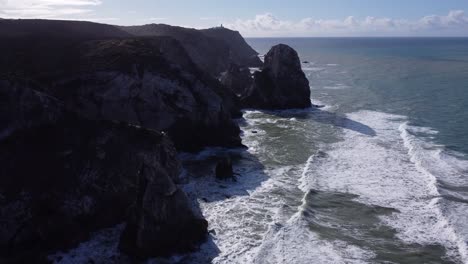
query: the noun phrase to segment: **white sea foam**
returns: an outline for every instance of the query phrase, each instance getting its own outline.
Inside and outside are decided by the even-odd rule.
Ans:
[[[310,110],[285,110],[282,118],[260,111],[246,111],[243,140],[249,148],[248,152],[237,149],[210,148],[196,154],[181,154],[182,160],[204,161],[228,152],[243,156],[241,165],[234,168],[241,175],[236,182],[221,182],[208,175],[199,179],[193,179],[184,188],[192,199],[198,199],[201,210],[209,222],[209,229],[213,231],[209,242],[202,246],[199,252],[186,256],[178,256],[162,262],[167,263],[330,263],[371,263],[375,255],[370,249],[362,248],[343,241],[324,239],[309,229],[305,216],[301,213],[305,202],[305,194],[312,189],[326,191],[346,192],[359,195],[358,201],[365,204],[396,208],[399,212],[380,217],[383,223],[396,229],[398,238],[408,243],[425,244],[438,243],[446,247],[451,258],[466,262],[468,230],[467,221],[467,204],[441,198],[441,194],[466,200],[465,193],[438,188],[440,178],[447,184],[455,186],[466,186],[466,173],[468,169],[468,162],[436,145],[422,139],[418,134],[435,135],[436,131],[409,125],[406,117],[375,112],[365,111],[350,114],[343,125],[343,141],[329,145],[325,145],[303,164],[287,166],[271,166],[264,168],[261,162],[254,160],[267,154],[262,140],[272,137],[260,128],[266,125],[312,133],[309,127],[303,127],[304,121],[287,115],[301,114]],[[110,259],[116,252],[118,237],[118,228],[97,235],[94,239],[81,245],[68,254],[58,254],[59,263],[74,263],[91,258],[96,261]],[[148,263],[159,263],[157,259]],[[375,136],[368,131],[375,130]]]
[[[322,87],[325,89],[336,90],[351,88],[349,86],[342,84],[338,83],[340,84],[331,85]]]
[[[375,257],[373,253],[338,240],[332,241],[325,240],[309,230],[306,221],[303,220],[299,212],[283,225],[277,224],[273,225],[265,236],[262,244],[259,248],[256,255],[252,260],[253,263],[295,263],[299,264],[318,263],[325,264],[356,263],[368,263],[370,258]]]
[[[249,69],[251,74],[255,73],[256,72],[260,71],[260,68],[256,67],[250,67]]]
[[[266,55],[258,55],[258,58],[263,62],[264,62],[265,56]]]
[[[389,216],[381,217],[384,222],[397,230],[399,238],[409,243],[428,244],[438,243],[446,247],[451,258],[467,262],[467,239],[458,231],[467,229],[466,223],[461,226],[451,217],[452,213],[444,210],[444,200],[440,196],[437,179],[434,173],[439,173],[445,180],[448,173],[454,175],[447,177],[458,183],[464,178],[456,173],[451,173],[453,166],[446,165],[440,158],[441,149],[436,145],[427,143],[418,139],[409,132],[410,127],[407,122],[406,117],[369,111],[361,111],[347,115],[349,119],[364,125],[375,131],[375,136],[364,133],[350,125],[348,129],[344,129],[343,141],[332,145],[321,157],[314,159],[303,178],[302,186],[305,190],[310,189],[344,192],[359,195],[358,201],[368,204],[394,208],[400,211]],[[451,162],[463,167],[464,161]],[[421,133],[425,129],[413,128]],[[460,210],[452,215],[460,214]]]
[[[325,68],[321,67],[302,67],[303,72],[304,71],[317,72],[325,70]]]
[[[258,167],[258,163],[254,162],[236,167],[236,172],[243,176],[238,178],[238,182],[233,184],[220,183],[213,179],[204,178],[190,183],[191,193],[196,192],[198,197],[204,197],[200,202],[200,206],[212,229],[215,233],[213,240],[219,252],[212,262],[219,263],[368,263],[373,253],[340,240],[328,241],[321,238],[309,229],[300,209],[304,202],[305,192],[299,188],[299,184],[308,177],[307,173],[314,164],[314,155],[304,164],[285,166]],[[314,110],[308,109],[303,110],[298,109],[273,113],[258,111],[245,111],[243,142],[249,147],[248,153],[254,157],[263,158],[271,154],[265,152],[264,140],[273,136],[260,128],[266,126],[281,128],[288,128],[291,133],[310,133],[311,127],[304,126],[304,121],[291,116],[307,114]],[[197,155],[206,159],[209,151]],[[323,104],[314,100],[314,104]],[[313,123],[315,128],[320,123]],[[253,129],[258,133],[250,133]],[[320,110],[325,111],[325,107]]]
[[[283,218],[284,197],[272,195],[270,193],[280,190],[295,189],[295,182],[288,175],[296,173],[298,167],[283,167],[275,169],[264,169],[259,167],[236,172],[242,174],[237,183],[231,184],[226,189],[226,183],[220,183],[214,180],[205,179],[191,183],[205,201],[200,201],[200,206],[210,225],[209,228],[215,231],[214,240],[220,252],[213,261],[213,263],[253,263],[264,234],[268,231],[269,227]]]
[[[304,194],[301,205],[296,213],[287,220],[283,219],[271,224],[260,245],[255,251],[255,256],[251,259],[251,263],[295,263],[299,264],[316,263],[327,264],[356,263],[368,263],[370,259],[375,256],[372,252],[347,243],[339,240],[330,241],[322,238],[317,234],[310,230],[307,222],[302,214],[303,208],[306,204],[305,195],[308,190],[307,188],[301,188]],[[304,187],[306,181],[311,179],[308,176],[308,172],[314,164],[315,158],[321,154],[318,153],[309,157],[304,167],[302,174],[298,181],[300,187]]]
[[[299,192],[298,196],[301,197],[302,193],[297,187],[296,181],[300,176],[302,166],[276,166],[264,167],[256,158],[265,151],[261,143],[267,132],[260,127],[267,125],[281,127],[299,122],[293,118],[278,118],[260,111],[245,111],[243,125],[243,141],[249,148],[248,152],[239,150],[238,154],[243,155],[241,164],[236,164],[234,171],[240,175],[235,183],[217,181],[214,177],[207,176],[199,180],[195,179],[185,186],[185,190],[194,197],[199,199],[200,207],[209,224],[209,229],[214,231],[212,238],[218,252],[211,263],[253,263],[257,251],[261,244],[264,235],[272,224],[290,216],[285,211],[292,210],[297,210],[297,206],[290,208],[286,205],[285,199],[292,199],[284,196],[272,194],[279,191],[289,193]],[[185,154],[184,159],[195,160],[209,159],[210,155],[216,156],[221,149],[210,149],[196,155]],[[203,250],[198,254],[204,254]]]
[[[468,187],[468,160],[460,159],[453,155],[449,155],[441,146],[425,141],[418,137],[413,135],[411,131],[420,133],[435,134],[438,132],[428,128],[420,128],[410,127],[407,122],[399,126],[400,132],[412,161],[420,172],[424,174],[429,178],[431,182],[428,188],[439,195],[446,194],[452,197],[457,198],[465,202],[461,203],[440,198],[435,198],[432,202],[435,206],[434,210],[437,214],[440,222],[438,224],[447,229],[445,235],[449,236],[451,241],[455,243],[461,257],[464,262],[468,262],[468,223],[467,219],[468,207],[466,203],[468,200],[468,193],[447,191],[443,186],[438,188],[438,181],[458,187]]]

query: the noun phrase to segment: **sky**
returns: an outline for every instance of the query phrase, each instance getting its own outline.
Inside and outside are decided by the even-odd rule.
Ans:
[[[273,0],[149,0],[0,0],[0,18],[30,18],[83,20],[122,25],[137,25],[155,23],[161,23],[196,28],[206,28],[221,25],[239,31],[246,37],[299,37],[354,36],[468,36],[468,6],[468,0]]]

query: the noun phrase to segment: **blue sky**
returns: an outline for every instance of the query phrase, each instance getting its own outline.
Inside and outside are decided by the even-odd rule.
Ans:
[[[468,36],[468,17],[464,11],[468,11],[468,0],[341,0],[269,0],[249,0],[226,1],[222,0],[170,0],[14,0],[0,0],[0,17],[9,18],[38,18],[87,20],[113,24],[128,25],[155,23],[162,23],[199,28],[211,27],[221,24],[240,31],[247,36],[273,37],[278,36]]]

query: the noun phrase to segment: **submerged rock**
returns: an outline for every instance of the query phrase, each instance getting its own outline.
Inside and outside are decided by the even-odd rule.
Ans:
[[[281,44],[271,48],[265,57],[264,65],[262,70],[254,73],[254,83],[241,100],[243,107],[251,108],[272,109],[304,108],[311,107],[309,82],[301,68],[300,60],[296,51],[287,45]]]
[[[234,174],[233,169],[232,162],[230,158],[231,157],[223,157],[217,164],[215,170],[215,172],[216,178],[224,180],[225,179],[232,179],[234,178]]]

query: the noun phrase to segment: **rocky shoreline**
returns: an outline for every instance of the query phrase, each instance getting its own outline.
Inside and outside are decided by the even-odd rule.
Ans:
[[[198,151],[208,146],[242,147],[239,125],[232,119],[241,117],[241,108],[276,109],[311,107],[309,84],[302,71],[297,53],[286,45],[274,46],[267,55],[263,66],[254,50],[247,44],[239,33],[223,28],[199,30],[161,25],[122,27],[87,22],[34,20],[1,20],[0,25],[0,47],[5,55],[0,64],[0,160],[3,165],[0,172],[0,263],[46,262],[49,253],[69,249],[84,241],[97,230],[125,223],[118,249],[130,256],[141,259],[164,256],[192,251],[206,239],[208,223],[190,205],[190,201],[179,187],[181,166],[177,156],[178,151]],[[230,160],[224,160],[220,167],[230,175]],[[247,67],[260,67],[261,71],[250,77]]]

